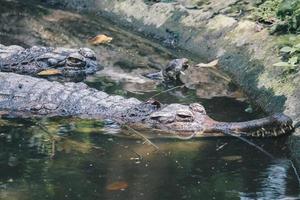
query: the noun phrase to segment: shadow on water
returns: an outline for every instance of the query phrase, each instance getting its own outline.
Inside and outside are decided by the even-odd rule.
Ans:
[[[286,145],[286,138],[270,140],[251,140],[274,156],[273,160],[261,152],[236,139],[226,138],[184,141],[155,139],[151,140],[159,149],[159,151],[139,140],[112,136],[122,134],[123,130],[118,127],[100,121],[71,118],[35,119],[34,120],[0,119],[0,199],[147,199],[281,199],[286,198],[295,199],[299,197],[298,183],[289,160],[289,151]],[[38,6],[1,0],[0,43],[9,44],[19,44],[25,46],[40,45],[77,47],[86,46],[94,50],[105,69],[86,81],[88,85],[107,92],[145,100],[159,93],[156,98],[164,103],[183,103],[200,102],[205,106],[209,114],[216,119],[227,121],[239,121],[256,118],[265,114],[255,109],[253,113],[244,112],[249,106],[244,96],[234,94],[228,84],[212,75],[198,76],[193,81],[199,79],[200,84],[191,85],[165,92],[168,88],[157,82],[145,79],[141,74],[159,69],[171,59],[188,56],[185,52],[168,50],[116,27],[103,19],[57,10],[51,10]],[[114,38],[110,45],[92,46],[87,43],[87,39],[97,34],[107,34]],[[197,63],[202,61],[192,58],[191,63]],[[119,186],[111,187],[112,183],[119,183]]]

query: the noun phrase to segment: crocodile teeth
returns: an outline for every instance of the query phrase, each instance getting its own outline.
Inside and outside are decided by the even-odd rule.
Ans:
[[[259,131],[256,131],[256,136],[259,137],[260,135]]]

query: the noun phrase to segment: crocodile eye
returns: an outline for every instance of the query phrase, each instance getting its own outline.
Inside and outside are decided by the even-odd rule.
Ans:
[[[150,119],[151,119],[158,122],[163,123],[170,123],[174,122],[175,118],[176,117],[172,114],[161,112],[157,111],[159,112],[154,112],[150,115]]]
[[[84,67],[86,63],[85,59],[82,55],[75,53],[77,54],[73,54],[69,55],[68,59],[67,57],[67,62],[68,66],[75,67]]]
[[[176,121],[190,122],[194,120],[194,116],[192,112],[188,110],[178,110],[176,113]]]
[[[69,56],[68,61],[72,63],[77,64],[83,61],[81,60],[73,57],[70,57]]]
[[[174,117],[170,116],[151,116],[150,118],[153,120],[157,121],[164,124],[170,123],[174,122]]]

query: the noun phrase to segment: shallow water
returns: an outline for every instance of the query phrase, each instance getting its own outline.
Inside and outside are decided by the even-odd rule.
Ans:
[[[201,199],[299,199],[299,184],[290,160],[285,138],[277,139],[251,140],[274,156],[274,159],[240,140],[229,138],[220,138],[183,141],[172,139],[150,139],[154,145],[144,144],[144,141],[120,137],[124,132],[128,132],[106,122],[68,118],[55,118],[51,119],[4,119],[0,120],[0,199]],[[95,50],[101,63],[106,69],[87,79],[86,83],[93,87],[103,90],[111,94],[119,94],[145,100],[159,93],[155,98],[164,103],[183,103],[200,102],[205,106],[209,115],[219,120],[230,121],[241,121],[265,115],[256,108],[251,114],[245,111],[249,106],[243,95],[233,84],[208,71],[203,71],[191,81],[198,82],[185,88],[180,88],[165,92],[168,88],[156,82],[145,79],[141,74],[158,69],[174,58],[189,57],[192,63],[204,62],[204,59],[192,57],[180,50],[168,50],[152,42],[120,29],[109,22],[97,17],[47,9],[32,4],[9,2],[1,0],[0,5],[0,44],[19,44],[24,46],[41,45],[76,47],[86,46]],[[87,39],[98,34],[106,34],[114,38],[109,45],[89,46]],[[113,188],[112,183],[120,183]]]

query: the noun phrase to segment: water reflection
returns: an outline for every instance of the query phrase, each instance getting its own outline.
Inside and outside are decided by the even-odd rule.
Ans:
[[[294,185],[289,184],[290,179],[289,176],[293,174],[293,171],[290,160],[281,159],[277,159],[270,163],[270,164],[264,171],[259,178],[261,181],[263,187],[256,190],[255,191],[243,192],[240,193],[241,199],[254,199],[252,198],[259,199],[297,199],[300,197],[298,196],[293,196],[289,194],[289,187],[294,187]],[[296,190],[300,189],[296,187],[295,187]],[[293,175],[295,176],[297,175],[295,174]]]
[[[152,139],[152,142],[160,148],[157,150],[143,141],[113,136],[122,134],[123,130],[108,121],[85,120],[72,118],[56,118],[50,119],[22,120],[14,119],[0,120],[0,199],[150,199],[274,199],[299,197],[298,183],[288,159],[288,150],[284,139],[253,141],[275,156],[275,159],[270,159],[259,151],[238,140],[232,139],[218,139],[185,141]],[[139,75],[144,72],[159,69],[171,59],[186,56],[185,52],[170,51],[121,29],[98,17],[83,15],[57,10],[50,10],[22,1],[17,2],[0,0],[0,25],[0,42],[7,45],[18,44],[25,46],[39,45],[75,47],[86,46],[96,51],[99,59],[106,68],[95,76],[88,79],[87,83],[91,86],[107,92],[146,99],[167,89],[163,86]],[[218,120],[239,121],[254,118],[261,114],[259,111],[251,114],[245,112],[248,104],[241,100],[238,91],[228,82],[208,71],[190,72],[195,76],[192,81],[186,80],[187,88],[180,88],[158,95],[157,99],[164,103],[182,103],[201,102],[206,108],[209,114]],[[100,33],[114,37],[110,45],[91,46],[86,42],[88,38]],[[129,186],[124,190],[111,191],[105,188],[115,182],[126,182]],[[192,59],[195,64],[201,60]]]
[[[1,146],[0,163],[1,172],[6,172],[0,174],[0,199],[42,199],[132,199],[240,199],[278,199],[286,197],[297,197],[298,193],[297,182],[289,161],[286,156],[289,152],[285,147],[285,139],[274,140],[272,145],[266,141],[254,141],[277,157],[272,160],[259,151],[246,145],[234,139],[200,140],[185,141],[167,140],[151,140],[159,147],[159,151],[149,145],[143,143],[143,141],[114,137],[101,134],[101,129],[106,126],[93,121],[86,121],[82,124],[81,120],[68,119],[56,119],[48,120],[40,122],[50,133],[46,133],[35,123],[21,122],[22,127],[2,126],[1,132],[5,132],[0,139]],[[128,185],[128,189],[112,191],[106,189],[107,185],[124,180]],[[49,134],[55,139],[55,155],[51,160],[52,144]],[[69,129],[67,138],[64,131]],[[10,138],[5,137],[10,134]]]

